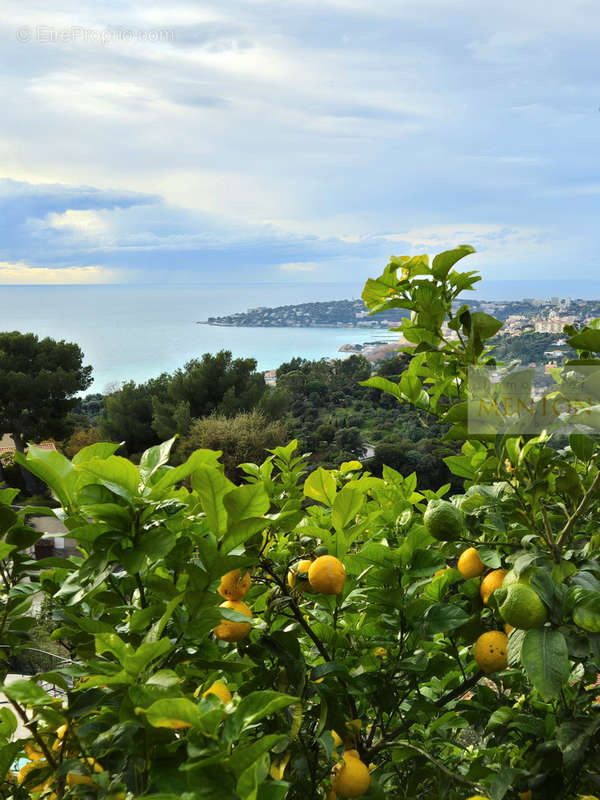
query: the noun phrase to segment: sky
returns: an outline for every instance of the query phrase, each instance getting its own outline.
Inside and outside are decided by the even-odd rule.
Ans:
[[[0,283],[212,282],[360,282],[379,273],[391,255],[435,253],[464,242],[479,252],[462,263],[492,280],[590,278],[599,276],[600,126],[600,4],[595,0],[303,0],[228,0],[166,3],[88,0],[25,3],[4,8],[0,23]]]

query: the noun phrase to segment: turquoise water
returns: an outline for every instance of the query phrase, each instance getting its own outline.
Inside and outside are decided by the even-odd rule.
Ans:
[[[77,342],[85,353],[85,362],[93,366],[94,385],[87,391],[104,391],[112,384],[127,380],[143,381],[164,371],[170,372],[204,353],[227,349],[236,357],[254,357],[260,370],[271,369],[295,356],[316,359],[324,357],[344,357],[337,351],[342,344],[391,338],[387,331],[327,328],[235,328],[200,325],[196,321],[264,305],[272,306],[321,300],[344,299],[360,296],[360,288],[351,285],[329,284],[291,286],[253,285],[234,288],[213,285],[129,286],[0,286],[1,307],[0,330],[17,330]]]
[[[0,330],[31,331],[39,335],[77,342],[84,351],[86,362],[94,367],[94,383],[89,391],[105,391],[109,385],[131,379],[139,382],[181,366],[189,359],[222,349],[230,349],[235,357],[254,357],[260,370],[273,369],[296,355],[311,359],[339,356],[340,345],[391,338],[386,330],[297,328],[224,328],[196,324],[199,320],[246,310],[258,306],[272,306],[360,297],[363,285],[354,283],[335,284],[331,283],[255,284],[201,284],[81,286],[0,286]],[[478,299],[507,300],[528,297],[600,297],[600,281],[500,281],[482,281],[478,291],[467,295]]]

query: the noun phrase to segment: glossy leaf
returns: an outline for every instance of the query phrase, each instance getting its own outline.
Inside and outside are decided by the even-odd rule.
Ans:
[[[546,700],[557,696],[569,678],[569,666],[567,645],[563,634],[559,631],[546,628],[535,628],[527,631],[523,639],[521,651],[521,659],[529,678],[535,687]]]

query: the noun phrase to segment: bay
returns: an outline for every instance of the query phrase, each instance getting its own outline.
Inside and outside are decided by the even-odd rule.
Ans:
[[[271,307],[309,302],[358,298],[364,283],[349,282],[256,283],[245,284],[209,283],[182,284],[58,285],[0,286],[0,330],[16,330],[78,343],[85,353],[85,363],[92,364],[94,382],[88,392],[105,392],[108,388],[127,380],[142,382],[163,372],[171,372],[193,358],[224,349],[230,350],[234,357],[255,357],[259,371],[273,369],[295,356],[311,359],[345,357],[339,350],[341,344],[393,339],[394,335],[383,329],[339,328],[236,328],[201,325],[196,323],[210,316],[221,316],[259,306]],[[483,280],[474,292],[465,293],[465,300],[516,300],[525,297],[600,297],[600,281],[565,280]]]
[[[15,330],[76,342],[85,353],[85,364],[92,364],[94,382],[87,392],[104,392],[115,384],[130,380],[142,382],[163,372],[172,372],[193,358],[224,349],[231,351],[234,357],[253,357],[260,371],[272,369],[296,356],[314,359],[347,356],[338,352],[341,344],[390,339],[394,336],[382,328],[376,331],[348,328],[245,328],[208,326],[196,323],[210,316],[220,316],[258,306],[274,306],[317,301],[358,297],[362,287],[348,284],[270,284],[226,285],[204,284],[182,285],[0,286],[0,330]]]

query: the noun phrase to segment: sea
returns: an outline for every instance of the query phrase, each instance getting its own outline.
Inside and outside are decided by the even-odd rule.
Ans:
[[[361,289],[355,285],[321,284],[310,285],[252,284],[222,284],[123,285],[0,286],[0,330],[27,332],[78,343],[84,353],[85,363],[93,366],[93,383],[86,393],[109,391],[125,381],[141,382],[165,372],[172,372],[194,358],[221,350],[230,350],[234,357],[254,358],[260,371],[273,369],[296,356],[312,359],[344,357],[349,354],[337,352],[343,344],[394,339],[386,329],[372,330],[349,328],[247,328],[214,326],[198,323],[210,316],[222,316],[260,306],[275,306],[359,297]]]
[[[224,349],[231,351],[234,357],[253,357],[260,371],[272,369],[296,356],[312,359],[346,357],[338,349],[344,344],[394,340],[394,334],[382,329],[338,328],[254,328],[218,327],[198,323],[208,317],[226,315],[260,306],[270,307],[308,302],[359,298],[363,287],[355,283],[321,283],[159,284],[0,286],[0,330],[16,330],[78,343],[84,353],[85,363],[93,365],[93,384],[86,392],[106,392],[129,380],[140,382],[183,366],[188,360]],[[600,297],[600,281],[487,281],[484,289],[469,296],[492,301],[571,296],[591,299]]]

